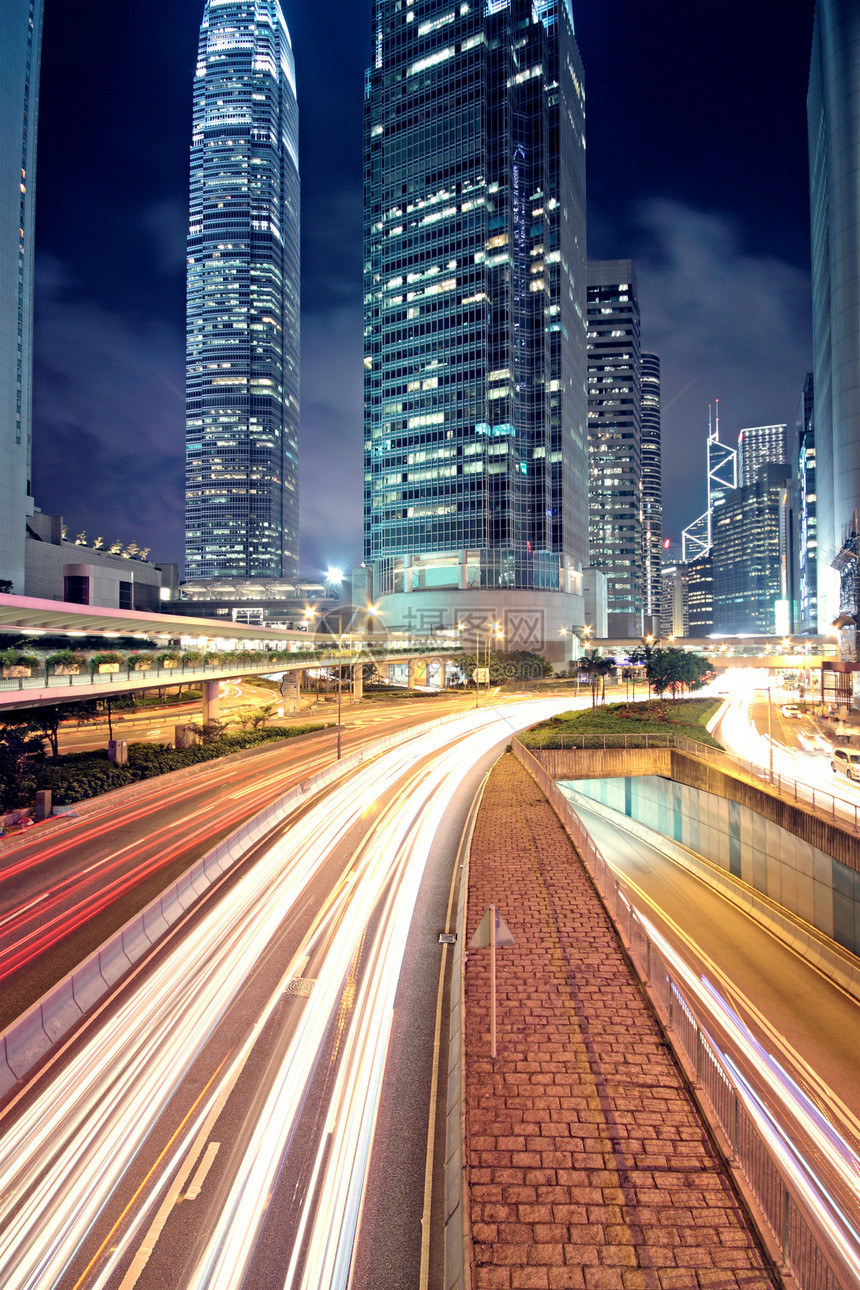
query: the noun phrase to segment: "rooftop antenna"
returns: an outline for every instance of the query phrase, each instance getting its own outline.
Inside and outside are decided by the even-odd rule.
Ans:
[[[715,440],[719,440],[719,399],[718,397],[715,399],[716,411]]]

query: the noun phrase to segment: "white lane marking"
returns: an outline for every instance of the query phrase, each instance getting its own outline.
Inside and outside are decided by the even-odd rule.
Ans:
[[[192,1200],[197,1198],[219,1148],[221,1143],[212,1141],[208,1144],[202,1160],[187,1191],[183,1194],[182,1200]]]

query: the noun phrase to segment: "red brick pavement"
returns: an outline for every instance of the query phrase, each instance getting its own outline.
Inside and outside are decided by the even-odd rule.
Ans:
[[[467,1166],[470,1188],[476,1288],[598,1290],[771,1290],[775,1284],[654,1020],[636,985],[610,924],[575,851],[541,790],[511,754],[504,755],[489,779],[471,846],[467,943],[491,902],[497,905],[517,941],[515,948],[497,951],[497,1061],[489,1060],[489,950],[469,951],[466,969],[466,1022]]]

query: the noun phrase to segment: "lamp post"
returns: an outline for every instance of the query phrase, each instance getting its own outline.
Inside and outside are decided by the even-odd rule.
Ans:
[[[337,680],[337,760],[341,759],[342,751],[341,714],[342,706],[342,670],[341,666],[342,650],[342,609],[339,608],[338,619],[338,657]]]
[[[338,616],[338,656],[337,679],[337,759],[341,759],[342,751],[341,718],[342,704],[342,676],[341,671],[342,649],[342,606],[339,605]],[[343,576],[339,569],[329,569],[327,575],[327,582],[332,586],[340,587]]]
[[[772,785],[774,780],[773,759],[772,717],[772,704],[771,685],[769,680],[767,688],[768,702],[768,729],[769,751],[769,780]]]

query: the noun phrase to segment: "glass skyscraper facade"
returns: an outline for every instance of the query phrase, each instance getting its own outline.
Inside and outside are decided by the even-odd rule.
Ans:
[[[760,467],[769,463],[782,464],[787,463],[787,439],[785,424],[741,429],[738,438],[738,466],[739,482],[741,487],[754,485],[758,478]]]
[[[37,114],[43,7],[42,0],[5,0],[0,6],[0,207],[0,455],[0,579],[11,582],[14,594],[24,594],[26,520],[33,512],[31,474],[33,279]]]
[[[661,377],[659,356],[643,352],[641,356],[641,440],[644,562],[645,566],[645,614],[653,616],[661,614],[663,556],[662,529]]]
[[[811,371],[806,377],[799,402],[796,423],[797,434],[795,468],[795,509],[798,521],[797,568],[796,631],[806,634],[814,634],[818,631],[817,593],[816,454],[814,420],[814,380]]]
[[[293,52],[279,0],[206,0],[201,28],[193,98],[187,286],[186,455],[186,579],[295,577],[298,566],[299,370],[299,220],[298,115]]]
[[[855,0],[816,0],[807,108],[810,182],[815,416],[818,631],[827,631],[835,620],[860,622],[860,382],[860,136],[856,127],[860,108],[860,7]],[[855,636],[860,654],[860,633]]]
[[[585,180],[584,89],[569,0],[375,0],[372,65],[367,73],[365,100],[365,560],[373,569],[374,594],[445,588],[565,590],[565,566],[587,564],[587,459],[585,369]]]
[[[645,600],[645,563],[643,533],[640,310],[634,268],[631,260],[589,261],[587,298],[588,340],[589,533],[591,564],[606,573],[609,635],[641,635]]]

